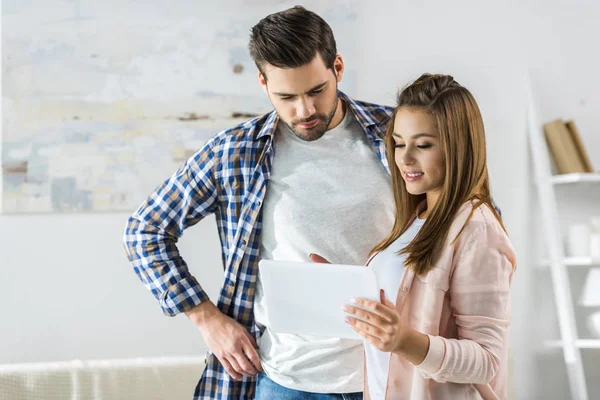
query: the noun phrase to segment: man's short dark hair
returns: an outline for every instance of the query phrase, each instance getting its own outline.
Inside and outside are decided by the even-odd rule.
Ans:
[[[259,69],[265,76],[263,67],[267,63],[279,68],[295,68],[309,64],[319,52],[327,68],[333,69],[333,65],[337,54],[336,43],[332,30],[325,20],[315,13],[308,10],[301,6],[296,6],[289,9],[269,15],[263,19],[251,29],[249,48],[250,54]]]

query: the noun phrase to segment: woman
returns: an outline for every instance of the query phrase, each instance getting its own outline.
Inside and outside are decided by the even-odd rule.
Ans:
[[[492,205],[486,160],[486,149],[482,117],[473,95],[450,76],[425,74],[399,94],[398,103],[386,134],[389,166],[394,166],[391,173],[396,207],[395,225],[390,235],[374,249],[368,265],[375,270],[381,289],[381,302],[364,299],[354,299],[356,306],[346,306],[347,323],[365,338],[365,399],[505,399],[507,395],[507,357],[510,314],[510,285],[515,265],[515,255],[500,218]]]

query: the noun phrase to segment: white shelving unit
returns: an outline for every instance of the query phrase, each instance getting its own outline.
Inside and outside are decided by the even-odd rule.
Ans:
[[[590,257],[567,257],[563,260],[563,264],[567,267],[593,267],[600,266],[600,259],[594,259]],[[550,260],[544,260],[540,265],[541,267],[546,268],[550,267]]]
[[[563,184],[570,184],[592,182],[600,182],[600,173],[574,173],[570,174],[554,175],[550,177],[551,183],[556,185]],[[538,128],[539,131],[541,128]]]
[[[587,349],[600,349],[600,340],[581,339],[578,335],[575,317],[575,307],[572,296],[568,269],[600,265],[600,261],[589,258],[567,258],[564,253],[562,237],[560,227],[556,189],[558,185],[600,184],[600,173],[583,173],[556,175],[552,175],[550,156],[545,139],[542,125],[539,120],[535,98],[530,85],[529,90],[528,130],[530,146],[535,174],[535,180],[538,192],[539,204],[543,219],[545,240],[549,259],[539,264],[547,266],[550,271],[559,326],[560,340],[544,343],[549,348],[557,348],[562,349],[567,371],[572,399],[581,400],[588,400],[588,392],[581,355],[581,351]]]
[[[593,339],[581,339],[575,341],[575,346],[580,349],[600,349],[600,339],[597,340]],[[551,348],[562,348],[565,344],[561,341],[555,340],[557,341],[549,341],[545,343],[545,346]]]

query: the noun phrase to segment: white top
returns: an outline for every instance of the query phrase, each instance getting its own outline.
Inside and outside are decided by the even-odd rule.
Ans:
[[[395,304],[397,295],[404,270],[404,265],[406,258],[405,254],[398,255],[397,253],[409,244],[415,237],[426,220],[417,218],[405,232],[394,242],[386,249],[374,256],[368,266],[374,270],[377,277],[379,289],[383,289],[388,300]],[[366,341],[365,342],[365,350],[369,395],[372,400],[384,400],[389,368],[390,352],[382,352]]]
[[[394,208],[390,177],[358,122],[348,110],[342,122],[316,141],[309,142],[298,139],[285,125],[280,124],[274,138],[275,155],[262,211],[261,258],[288,261],[310,261],[309,254],[316,253],[337,264],[364,265],[371,249],[389,233],[393,225]],[[257,283],[254,309],[256,324],[265,331],[259,342],[259,353],[265,373],[278,384],[292,389],[317,393],[345,393],[363,391],[362,359],[363,347],[360,340],[275,333],[269,327],[260,279]]]

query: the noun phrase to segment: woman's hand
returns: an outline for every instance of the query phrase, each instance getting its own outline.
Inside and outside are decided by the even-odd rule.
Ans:
[[[407,331],[400,321],[400,317],[393,303],[386,299],[384,291],[381,289],[380,294],[381,302],[379,302],[363,298],[353,299],[354,306],[346,305],[342,308],[348,315],[345,320],[354,330],[368,341],[372,345],[381,351],[386,352],[394,352],[399,353],[402,348]]]
[[[343,310],[349,314],[346,321],[354,330],[380,351],[396,353],[415,365],[422,363],[429,351],[429,336],[403,325],[394,304],[386,299],[384,291],[380,290],[380,302],[362,298],[357,299],[353,306],[344,306]],[[320,255],[310,253],[309,257],[312,261],[318,263],[331,263]]]

